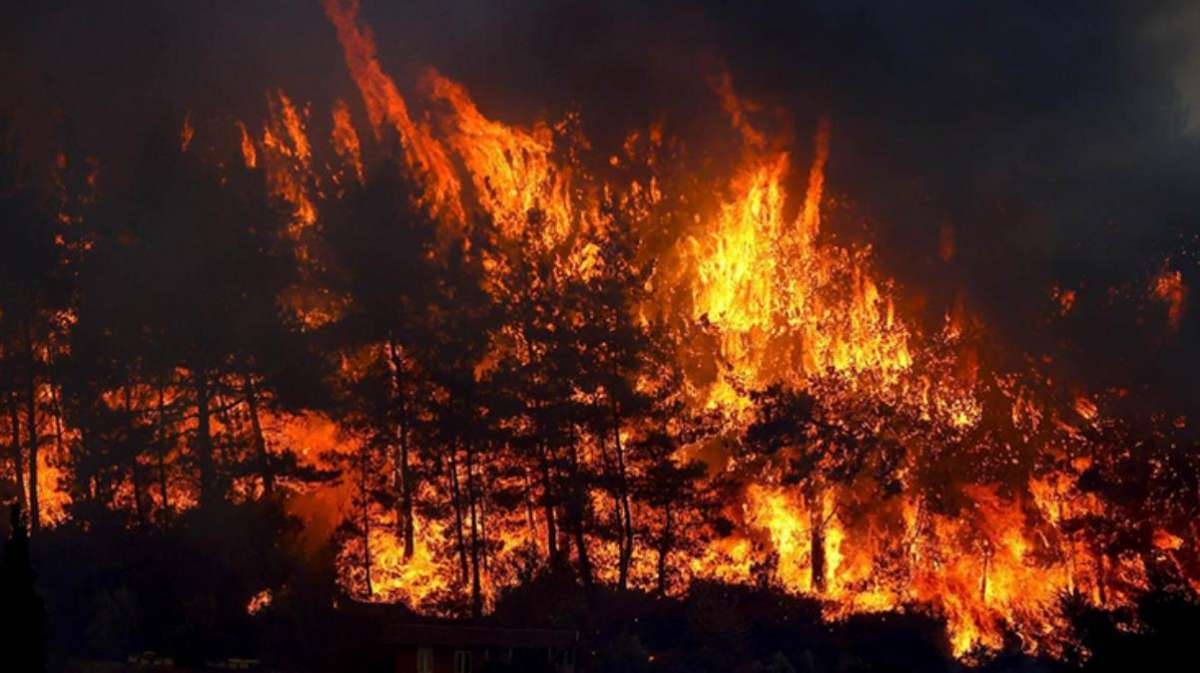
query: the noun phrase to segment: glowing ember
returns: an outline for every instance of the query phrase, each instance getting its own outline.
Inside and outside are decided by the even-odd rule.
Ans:
[[[1154,297],[1167,306],[1167,317],[1168,323],[1172,330],[1178,329],[1183,317],[1187,295],[1187,288],[1183,281],[1182,273],[1178,270],[1173,270],[1165,265],[1153,281],[1151,290]]]
[[[269,608],[273,600],[273,593],[268,589],[264,589],[253,596],[248,603],[246,609],[247,614],[252,615],[256,615]]]

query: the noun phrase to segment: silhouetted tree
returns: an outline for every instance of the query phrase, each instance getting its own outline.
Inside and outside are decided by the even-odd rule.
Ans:
[[[697,460],[681,460],[676,458],[681,447],[677,435],[668,429],[650,431],[639,440],[636,450],[645,456],[646,464],[634,487],[636,498],[646,503],[657,513],[658,522],[641,525],[645,539],[656,555],[655,589],[660,594],[665,594],[679,565],[671,563],[671,554],[682,551],[699,551],[695,548],[704,543],[703,529],[711,503],[704,492],[703,481],[707,474],[707,465]]]
[[[386,160],[368,172],[365,184],[352,183],[323,206],[320,230],[323,282],[334,292],[347,300],[337,321],[325,329],[331,348],[348,355],[353,368],[343,368],[343,377],[353,382],[342,406],[344,417],[376,450],[384,453],[392,476],[390,501],[395,515],[396,534],[403,540],[405,558],[413,557],[415,542],[414,504],[420,484],[414,433],[425,401],[427,373],[420,370],[414,354],[428,336],[425,320],[438,268],[435,258],[437,225],[422,211],[416,190],[396,163]]]
[[[11,524],[9,538],[5,541],[3,551],[3,564],[0,570],[0,652],[7,669],[22,673],[36,673],[45,669],[44,632],[44,610],[42,601],[35,586],[35,576],[31,565],[28,533],[20,507],[15,505],[10,508]]]
[[[264,492],[271,492],[278,472],[295,469],[295,460],[282,459],[278,466],[268,454],[259,417],[264,406],[279,408],[287,393],[308,388],[293,385],[300,379],[280,374],[300,369],[277,352],[299,356],[306,352],[280,302],[281,292],[293,282],[297,267],[286,232],[286,208],[270,196],[262,170],[249,170],[236,161],[221,166],[201,155],[196,146],[183,147],[167,133],[151,137],[131,188],[107,194],[94,223],[74,343],[69,398],[81,438],[75,466],[127,465],[139,519],[148,520],[148,491],[156,480],[161,510],[170,511],[167,456],[189,424],[189,458],[197,471],[196,498],[205,507],[227,497],[232,480],[248,473],[257,474]],[[250,428],[248,442],[238,438],[239,407],[245,404]],[[150,464],[156,466],[157,480],[150,479]],[[79,488],[90,488],[86,474]]]
[[[869,468],[875,481],[887,488],[901,466],[904,448],[896,439],[880,431],[895,412],[875,400],[844,394],[841,382],[835,378],[809,382],[809,389],[801,392],[778,384],[753,394],[756,415],[743,437],[743,446],[751,455],[780,464],[783,484],[798,486],[808,514],[812,589],[821,594],[826,588],[825,534],[830,521],[839,514],[843,503],[826,501],[834,485],[849,483]],[[820,398],[808,390],[820,390]]]
[[[54,352],[53,338],[60,336],[64,328],[62,311],[70,304],[72,275],[70,242],[75,235],[66,230],[72,218],[61,189],[57,188],[54,176],[43,176],[40,182],[24,160],[9,118],[0,116],[0,236],[5,243],[0,248],[0,388],[7,410],[14,475],[23,495],[27,489],[31,536],[36,536],[42,520],[39,486],[39,458],[44,433],[43,419],[54,411],[41,408],[38,387],[48,380]],[[63,170],[68,158],[61,154],[58,169]],[[24,409],[23,423],[19,422],[19,407]],[[24,452],[20,439],[23,432]]]

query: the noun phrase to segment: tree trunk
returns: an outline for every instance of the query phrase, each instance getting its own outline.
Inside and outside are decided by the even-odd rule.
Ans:
[[[397,448],[398,454],[396,458],[397,479],[400,495],[396,505],[397,533],[404,539],[404,559],[411,559],[415,552],[415,531],[413,509],[413,490],[414,486],[409,463],[410,456],[408,407],[401,380],[401,361],[398,350],[394,341],[388,340],[388,350],[393,380],[393,390],[394,400],[399,412],[397,435]]]
[[[568,505],[576,548],[581,580],[585,588],[590,590],[593,586],[593,573],[589,555],[585,531],[585,514],[587,493],[580,481],[578,465],[578,457],[576,447],[572,444],[570,456],[571,478],[570,494]]]
[[[27,499],[24,476],[25,472],[23,450],[20,439],[20,422],[18,404],[15,394],[5,396],[9,412],[10,438],[10,449],[13,466],[15,483],[18,493],[18,502],[22,512],[27,510]]]
[[[593,585],[593,574],[585,535],[582,523],[582,516],[577,516],[573,531],[575,540],[581,580],[585,587],[590,589]]]
[[[199,500],[201,507],[212,504],[218,499],[210,422],[210,388],[207,371],[198,371],[194,377],[197,412],[197,428],[194,450],[200,473],[200,495]]]
[[[470,518],[470,530],[471,542],[470,546],[471,568],[471,596],[472,616],[477,619],[482,616],[482,596],[481,585],[479,523],[478,518],[479,502],[476,481],[473,451],[469,443],[465,450],[467,478],[467,490]]]
[[[164,518],[169,518],[171,512],[168,488],[168,481],[166,471],[166,456],[167,452],[166,435],[165,400],[164,384],[160,379],[157,389],[157,425],[156,440],[158,457],[158,473],[161,503]]]
[[[52,409],[54,420],[55,455],[60,456],[65,456],[64,423],[65,425],[64,415],[61,398],[61,389],[52,381],[50,386]]]
[[[223,439],[219,434],[214,437],[216,453],[219,463],[228,466],[234,466],[238,458],[230,451],[239,444],[238,435],[240,424],[230,413],[233,405],[229,404],[218,388],[212,396],[214,413],[223,431]]]
[[[466,584],[469,580],[470,576],[468,558],[463,530],[464,518],[462,507],[460,483],[458,475],[456,455],[457,451],[456,443],[451,449],[449,464],[451,488],[455,518],[455,533],[460,566],[460,572],[461,580]]]
[[[824,595],[826,588],[826,558],[824,546],[824,531],[823,526],[815,525],[811,527],[810,542],[812,573],[812,588],[817,595]]]
[[[273,496],[275,480],[265,439],[261,424],[258,407],[258,393],[251,373],[247,372],[244,375],[244,392],[247,402],[250,417],[256,458],[263,487],[263,496],[269,500]]]
[[[823,500],[818,492],[809,496],[810,541],[811,589],[818,595],[824,595],[827,584],[826,572],[825,531],[826,522],[824,513]]]
[[[980,594],[979,598],[982,603],[987,604],[988,586],[988,578],[990,570],[990,560],[992,555],[990,543],[985,539],[981,549],[982,563],[982,567],[980,583]]]
[[[487,543],[488,518],[489,514],[487,497],[486,484],[481,475],[477,480],[478,524],[481,538],[480,559],[480,566],[483,574],[487,574],[490,570],[491,555],[488,550]],[[476,470],[483,470],[480,466]]]
[[[657,564],[657,592],[660,596],[665,595],[667,587],[667,563],[670,550],[673,545],[673,514],[669,502],[664,506],[664,524],[659,544]]]
[[[363,563],[367,596],[369,599],[373,594],[373,587],[371,575],[372,567],[372,560],[370,546],[370,496],[367,481],[367,473],[369,468],[368,459],[368,448],[364,445],[360,451],[359,482],[362,523],[361,521],[363,552]]]
[[[129,457],[130,465],[130,477],[133,490],[135,509],[139,525],[147,525],[148,519],[143,479],[137,451],[133,444],[134,426],[134,415],[131,386],[127,383],[123,388],[123,398],[125,419],[126,439],[130,453]]]
[[[532,543],[536,538],[536,522],[532,484],[527,466],[522,463],[522,470],[526,512],[527,540]]]
[[[34,339],[32,321],[27,325],[26,352],[26,412],[29,470],[29,493],[30,533],[31,537],[37,535],[40,527],[40,507],[38,475],[39,444],[37,410],[37,400]]]
[[[91,501],[94,502],[97,498],[97,487],[96,478],[92,475],[86,475],[86,478],[81,478],[78,474],[75,478],[76,488],[83,493],[81,500]],[[88,429],[89,424],[85,421],[79,429],[80,439],[80,444],[85,454],[90,454],[91,444],[90,435]]]
[[[561,559],[557,535],[557,524],[550,466],[550,462],[543,447],[541,451],[540,466],[543,496],[542,501],[546,526],[547,559],[553,565],[558,563]]]
[[[414,500],[412,490],[412,482],[409,461],[410,454],[407,427],[402,427],[400,435],[399,457],[401,494],[397,516],[401,526],[404,543],[404,559],[411,559],[415,553],[415,521],[413,513]]]
[[[634,541],[628,479],[620,433],[621,418],[615,400],[611,400],[611,406],[613,418],[613,433],[618,473],[618,480],[622,535],[619,547],[619,587],[622,591],[626,589],[632,560]]]

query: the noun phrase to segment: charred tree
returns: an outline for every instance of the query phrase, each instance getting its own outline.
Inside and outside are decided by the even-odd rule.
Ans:
[[[210,506],[222,497],[218,490],[211,424],[211,385],[207,371],[201,369],[193,373],[193,385],[194,403],[196,410],[197,425],[192,445],[192,451],[199,470],[199,501],[202,506]]]
[[[256,461],[263,489],[263,496],[269,499],[274,493],[275,477],[261,423],[259,411],[259,393],[254,381],[253,375],[247,372],[243,377],[243,394],[246,400],[251,423],[252,439]]]
[[[4,541],[2,562],[0,566],[0,631],[0,650],[3,654],[8,670],[36,673],[45,670],[45,618],[43,602],[37,592],[35,581],[36,577],[31,564],[29,538],[22,511],[19,507],[12,507],[11,511],[11,533],[9,539]]]
[[[413,511],[414,502],[413,491],[415,487],[410,460],[411,449],[410,442],[412,421],[410,417],[411,407],[405,391],[402,375],[403,362],[397,344],[392,338],[387,343],[389,365],[392,376],[393,407],[395,415],[396,434],[395,477],[399,493],[396,510],[397,532],[404,544],[404,558],[411,559],[415,551],[415,527]]]
[[[32,319],[30,317],[26,325],[25,352],[25,393],[26,437],[28,442],[30,530],[31,537],[35,537],[39,531],[41,519],[39,491],[39,455],[40,443],[38,417],[36,368],[36,357]]]
[[[23,510],[26,506],[25,471],[23,449],[20,439],[20,422],[18,404],[13,394],[4,394],[5,400],[8,412],[9,427],[10,455],[17,494],[17,500],[19,507]]]

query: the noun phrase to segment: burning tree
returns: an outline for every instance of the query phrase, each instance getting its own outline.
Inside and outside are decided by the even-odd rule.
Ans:
[[[774,386],[753,395],[756,406],[755,420],[746,428],[744,443],[747,458],[764,460],[774,465],[765,471],[778,474],[781,485],[798,487],[808,519],[810,587],[819,595],[827,590],[826,534],[828,526],[843,507],[834,487],[852,483],[867,471],[877,486],[873,492],[878,496],[899,491],[898,472],[904,462],[905,448],[890,433],[891,410],[880,408],[831,408],[810,393]],[[826,390],[840,383],[825,383]],[[836,394],[825,399],[838,399]]]
[[[47,435],[47,419],[62,420],[57,409],[46,410],[42,392],[44,387],[55,390],[56,359],[62,359],[62,345],[67,332],[72,289],[72,265],[77,256],[74,246],[79,234],[73,225],[78,214],[79,185],[68,180],[79,171],[73,167],[69,173],[66,154],[59,154],[51,180],[36,181],[34,172],[25,162],[7,116],[0,116],[0,221],[7,241],[0,264],[0,393],[4,398],[9,434],[9,455],[21,507],[28,506],[30,531],[35,536],[44,519],[42,504],[48,480],[40,473],[47,463],[41,450]],[[54,435],[61,445],[61,432]]]
[[[161,515],[192,501],[207,505],[229,497],[232,489],[271,497],[279,479],[302,476],[288,447],[268,448],[263,419],[268,410],[278,414],[299,399],[308,404],[315,381],[296,374],[306,351],[294,336],[298,332],[278,304],[278,297],[294,281],[297,266],[285,234],[288,216],[268,191],[263,172],[237,165],[220,172],[199,155],[199,148],[182,149],[170,136],[160,135],[149,142],[135,189],[104,201],[85,264],[69,370],[68,405],[77,418],[79,448],[75,471],[79,501],[109,505],[128,479],[129,495],[141,522],[148,523],[152,485]],[[196,487],[172,494],[169,488],[171,462],[196,468]],[[115,446],[125,448],[96,463],[96,458]],[[188,452],[179,453],[178,439],[187,438]],[[96,470],[118,470],[103,478]]]

